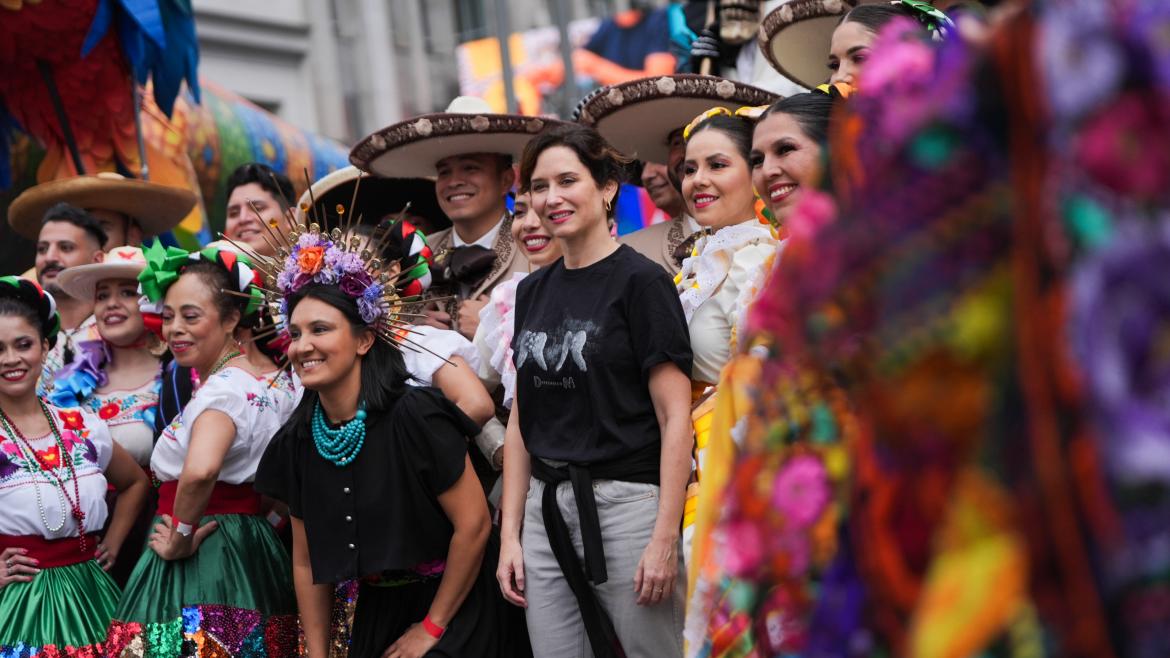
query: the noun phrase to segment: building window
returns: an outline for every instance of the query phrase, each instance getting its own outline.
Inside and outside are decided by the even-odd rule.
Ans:
[[[490,35],[487,19],[488,13],[486,5],[490,0],[456,0],[455,5],[457,38],[455,42],[460,43],[486,37]]]

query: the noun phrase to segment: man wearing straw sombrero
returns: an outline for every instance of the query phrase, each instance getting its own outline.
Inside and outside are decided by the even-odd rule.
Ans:
[[[434,256],[432,295],[451,295],[456,299],[440,308],[428,309],[428,325],[454,329],[470,339],[478,326],[478,314],[496,284],[511,277],[512,273],[528,269],[525,260],[516,256],[510,229],[512,218],[507,208],[506,197],[516,180],[512,164],[520,156],[527,142],[553,120],[519,115],[494,114],[484,99],[458,96],[442,113],[426,114],[388,126],[364,138],[351,150],[350,161],[358,168],[378,176],[393,178],[434,177],[439,206],[452,222],[452,228],[427,237]]]
[[[665,164],[672,183],[681,192],[681,167],[685,151],[682,130],[696,115],[720,105],[733,111],[742,106],[768,105],[779,99],[777,95],[750,85],[712,76],[677,74],[642,79],[599,89],[584,100],[577,111],[579,122],[593,127],[618,149],[644,162]],[[690,252],[688,238],[698,233],[699,225],[683,211],[668,220],[621,237],[620,241],[661,265],[672,275],[678,272],[682,260]]]
[[[49,181],[27,189],[10,204],[8,217],[10,225],[16,233],[35,241],[40,233],[45,212],[56,203],[67,203],[85,210],[98,219],[107,237],[106,243],[100,246],[105,252],[119,246],[139,246],[145,238],[163,234],[177,226],[196,205],[196,196],[188,190],[124,177],[116,173],[105,172]]]
[[[93,299],[72,299],[56,282],[56,275],[67,267],[100,260],[103,253],[119,246],[139,246],[144,238],[164,233],[175,227],[194,208],[197,198],[188,190],[123,177],[114,173],[99,173],[44,182],[26,190],[10,204],[8,218],[10,226],[17,234],[37,242],[36,277],[40,284],[55,295],[61,316],[61,336],[46,358],[40,386],[43,394],[57,368],[72,362],[77,342],[97,338],[96,326],[92,312]]]

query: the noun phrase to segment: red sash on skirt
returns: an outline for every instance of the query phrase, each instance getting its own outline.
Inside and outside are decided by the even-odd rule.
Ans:
[[[204,516],[226,514],[257,515],[261,514],[261,497],[254,489],[252,483],[232,484],[216,482],[206,508],[203,512]],[[174,505],[178,482],[174,481],[162,482],[159,489],[158,515],[174,516]],[[183,519],[187,522],[195,523],[196,521]]]
[[[98,534],[92,533],[86,537],[86,552],[81,552],[82,542],[76,537],[69,537],[58,539],[47,539],[39,535],[0,535],[0,552],[8,548],[21,548],[27,551],[26,556],[37,560],[39,569],[69,566],[95,559],[96,548],[99,540]]]

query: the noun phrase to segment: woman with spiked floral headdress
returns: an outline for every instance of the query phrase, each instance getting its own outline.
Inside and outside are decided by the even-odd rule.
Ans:
[[[35,388],[46,355],[56,339],[60,324],[52,296],[34,283],[12,276],[0,277],[0,506],[4,511],[0,516],[0,655],[50,655],[96,657],[104,655],[105,630],[117,602],[118,588],[107,573],[147,495],[149,481],[130,455],[112,440],[105,424],[77,406],[58,406],[37,398]],[[105,502],[108,484],[118,490],[119,506],[111,518]],[[99,535],[108,520],[108,530]]]
[[[433,256],[429,238],[423,234],[423,225],[450,225],[435,199],[434,184],[425,179],[376,178],[351,166],[333,172],[315,182],[298,200],[297,220],[308,225],[317,219],[332,226],[348,217],[358,217],[349,232],[361,239],[355,253],[367,250],[374,252],[393,276],[398,294],[405,298],[423,295],[432,284],[431,263]],[[417,317],[411,315],[409,336],[413,345],[401,352],[411,384],[437,387],[478,425],[483,425],[495,413],[491,397],[476,377],[478,356],[470,341],[457,332],[417,323]],[[343,213],[331,213],[340,207]]]
[[[232,656],[263,652],[270,656],[293,654],[297,645],[296,608],[289,575],[289,558],[273,530],[260,515],[261,501],[252,486],[258,462],[274,433],[287,418],[298,400],[295,382],[256,349],[243,353],[239,332],[253,322],[263,301],[259,273],[245,256],[213,247],[194,253],[155,244],[146,251],[147,267],[139,277],[144,294],[152,301],[162,301],[163,335],[178,364],[195,369],[203,383],[188,404],[162,433],[152,453],[151,468],[160,484],[157,521],[145,551],[128,583],[110,629],[109,654],[168,656],[188,655],[194,651]]]
[[[313,658],[328,656],[333,585],[347,580],[361,580],[348,656],[522,656],[529,652],[520,614],[504,605],[492,578],[496,560],[487,503],[469,460],[465,437],[479,431],[465,414],[433,388],[406,385],[408,376],[398,346],[412,343],[395,286],[399,260],[386,267],[351,230],[334,229],[328,237],[314,225],[298,234],[278,272],[270,272],[279,293],[276,299],[289,334],[289,360],[305,388],[304,398],[264,455],[256,479],[257,490],[289,504],[293,531],[293,574],[307,654]]]

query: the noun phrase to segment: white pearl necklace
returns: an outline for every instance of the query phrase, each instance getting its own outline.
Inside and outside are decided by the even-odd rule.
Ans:
[[[37,507],[43,525],[49,533],[56,533],[62,530],[68,517],[67,503],[65,495],[48,477],[44,476],[46,482],[57,495],[60,509],[60,521],[55,528],[49,523],[39,488],[39,484],[37,480],[37,472],[25,466],[28,475],[26,479],[32,486],[36,499]],[[12,441],[30,463],[36,464],[35,454],[27,456],[25,447],[16,441]],[[78,528],[79,532],[83,532],[83,528]]]

